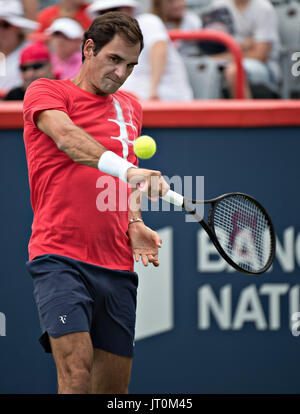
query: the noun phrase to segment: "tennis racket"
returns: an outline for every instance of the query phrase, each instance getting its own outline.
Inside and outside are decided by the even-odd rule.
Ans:
[[[275,253],[275,245],[276,241],[274,227],[268,214],[262,205],[251,196],[241,193],[229,193],[210,200],[190,200],[171,190],[170,190],[161,198],[170,203],[182,207],[185,211],[193,215],[207,233],[219,253],[232,267],[241,272],[254,275],[260,274],[266,272],[270,267],[273,261]],[[211,204],[206,224],[203,218],[197,215],[194,206],[198,204]]]

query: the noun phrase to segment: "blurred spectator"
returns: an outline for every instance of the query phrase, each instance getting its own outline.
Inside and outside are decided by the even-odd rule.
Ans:
[[[27,45],[25,38],[27,32],[34,30],[38,27],[37,23],[24,17],[24,12],[21,2],[17,0],[0,0],[0,50],[1,54],[0,58],[5,69],[5,75],[0,77],[0,89],[9,90],[18,86],[22,85],[22,79],[19,70],[19,57],[21,50]]]
[[[43,32],[49,27],[50,27],[54,20],[62,17],[71,18],[79,22],[84,29],[84,31],[88,29],[92,21],[90,17],[87,13],[87,8],[89,4],[86,3],[85,0],[63,0],[58,4],[47,7],[40,12],[37,19],[40,25],[38,32]]]
[[[31,83],[36,80],[40,78],[54,79],[52,68],[50,61],[50,53],[47,47],[42,43],[36,42],[25,47],[22,51],[20,55],[20,60],[19,65],[23,82],[22,85],[9,91],[7,95],[4,98],[4,100],[23,100],[26,90]]]
[[[232,14],[228,7],[217,7],[216,9],[210,10],[201,14],[202,25],[203,29],[221,31],[231,36],[234,36],[234,24]],[[222,53],[226,51],[227,49],[223,43],[202,40],[198,43],[201,50],[204,54],[210,55]]]
[[[138,6],[138,2],[134,0],[94,0],[88,8],[88,12],[91,17],[94,18],[101,14],[106,13],[112,11],[117,11],[121,12],[126,13],[132,16],[135,14],[137,6]]]
[[[156,15],[160,16],[163,21],[168,29],[193,30],[200,30],[202,26],[201,19],[197,14],[186,9],[186,0],[155,0],[153,3],[153,11]],[[177,47],[178,51],[183,55],[195,55],[199,54],[199,50],[196,42],[188,41],[177,41]]]
[[[152,13],[146,13],[136,16],[144,37],[144,48],[139,58],[139,64],[135,67],[133,72],[124,84],[122,88],[133,93],[141,99],[158,99],[168,101],[174,100],[179,101],[191,100],[193,96],[191,88],[188,82],[185,66],[181,57],[171,42],[166,28],[160,17]],[[89,12],[95,17],[98,14],[114,10],[123,11],[135,15],[138,4],[138,1],[128,0],[98,0],[93,2],[89,8]]]
[[[233,35],[241,47],[243,56],[243,65],[247,76],[247,80],[253,89],[258,84],[260,88],[264,87],[272,89],[277,86],[280,79],[279,54],[279,36],[276,13],[271,3],[267,0],[215,0],[213,3],[213,9],[215,9],[227,7],[232,15],[234,28],[234,33]],[[224,75],[232,97],[235,83],[236,73],[236,66],[228,52],[213,56],[216,59],[222,59],[225,64]],[[248,86],[245,85],[246,96],[250,98],[252,94]]]
[[[142,99],[157,99],[165,101],[187,101],[193,99],[193,93],[189,83],[185,66],[182,58],[169,38],[167,29],[159,15],[157,15],[154,6],[155,0],[152,0],[152,13],[146,13],[136,16],[144,37],[144,48],[141,53],[139,59],[139,64],[135,67],[133,72],[123,85],[123,89],[126,89],[134,93]]]
[[[61,18],[54,21],[50,27],[45,32],[50,35],[49,43],[51,51],[51,60],[54,70],[57,79],[61,79],[72,78],[77,75],[82,63],[81,46],[83,34],[84,32],[82,26],[75,20],[67,18]]]

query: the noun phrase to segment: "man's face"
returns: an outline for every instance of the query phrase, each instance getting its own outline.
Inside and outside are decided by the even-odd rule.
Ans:
[[[119,35],[115,35],[114,38],[101,49],[95,57],[93,53],[94,42],[90,39],[87,40],[84,50],[85,52],[85,58],[84,65],[86,68],[86,80],[89,84],[89,88],[94,93],[102,95],[107,95],[115,93],[122,85],[133,71],[134,66],[138,63],[138,59],[140,52],[140,43],[133,45],[129,43]]]
[[[21,29],[12,25],[8,22],[4,20],[0,19],[0,50],[12,50],[18,45]]]
[[[182,18],[185,11],[185,0],[162,0],[162,13],[165,18],[172,20],[172,19],[176,20]]]
[[[41,78],[46,78],[51,79],[53,78],[52,67],[50,63],[51,62],[46,61],[44,62],[33,62],[27,65],[25,65],[21,66],[21,74],[22,76],[24,89],[26,90],[29,85],[34,81]]]

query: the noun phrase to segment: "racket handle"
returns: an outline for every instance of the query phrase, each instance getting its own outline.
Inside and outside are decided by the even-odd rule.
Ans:
[[[161,197],[164,200],[168,202],[177,206],[182,207],[183,205],[183,201],[184,197],[178,193],[175,192],[171,190],[169,190],[166,194]]]

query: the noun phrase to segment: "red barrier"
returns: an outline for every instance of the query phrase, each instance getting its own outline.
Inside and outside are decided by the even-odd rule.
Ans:
[[[247,100],[243,101],[237,100],[196,100],[188,102],[174,102],[142,101],[143,113],[143,127],[150,127],[175,128],[180,127],[252,127],[293,126],[300,126],[300,101],[296,100]],[[22,102],[0,102],[0,129],[19,129],[23,128],[23,123]]]
[[[23,128],[23,102],[21,101],[9,101],[5,102],[0,102],[0,128],[3,129],[8,128],[6,129]]]
[[[143,127],[164,127],[168,128],[185,127],[257,127],[288,126],[300,126],[300,102],[296,100],[246,100],[242,101],[238,100],[196,100],[189,102],[168,102],[144,101],[142,105],[143,107]]]
[[[236,63],[237,71],[235,90],[235,99],[244,99],[244,70],[242,64],[242,53],[240,47],[233,37],[225,33],[217,31],[211,30],[204,30],[187,31],[177,30],[169,30],[168,32],[171,40],[183,40],[185,41],[202,40],[214,42],[219,42],[223,44],[230,50],[234,57]]]

